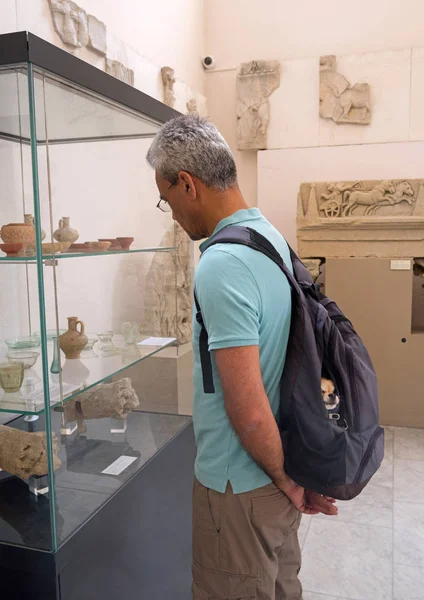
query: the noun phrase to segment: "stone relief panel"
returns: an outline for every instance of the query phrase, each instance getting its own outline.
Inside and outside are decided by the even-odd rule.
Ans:
[[[299,253],[302,258],[355,257],[410,258],[414,256],[421,256],[424,245],[424,179],[392,179],[390,180],[369,180],[302,183],[298,195],[297,228]]]
[[[123,64],[117,60],[113,60],[106,58],[105,65],[105,71],[109,74],[134,87],[134,71]]]
[[[191,98],[186,104],[187,112],[189,114],[199,114],[198,105],[197,106],[197,101],[195,98]]]
[[[181,227],[175,223],[167,232],[161,242],[160,246],[176,246],[176,253],[158,252],[154,257],[146,279],[145,306],[143,322],[141,328],[143,334],[164,337],[177,337],[179,345],[190,342],[192,336],[193,270],[190,239]],[[178,291],[175,298],[175,285]]]
[[[368,83],[355,83],[353,86],[342,74],[337,72],[336,63],[336,57],[332,55],[320,57],[320,117],[327,119],[331,119],[336,123],[370,124],[371,118],[370,88]]]
[[[175,82],[176,82],[174,69],[168,66],[164,66],[166,67],[162,67],[161,72],[163,88],[163,102],[170,107],[174,107],[176,99],[174,88]]]
[[[88,47],[97,53],[104,56],[106,55],[106,28],[105,24],[92,15],[87,15],[86,11],[70,0],[48,0],[55,30],[61,39],[63,43],[75,49],[84,47]]]
[[[246,63],[242,63],[237,78],[237,142],[239,150],[261,150],[267,148],[267,132],[270,115],[269,102],[269,96],[280,86],[280,62],[275,60],[270,61],[258,60]]]
[[[377,180],[375,181],[367,181],[308,183],[301,184],[300,191],[300,215],[310,220],[350,217],[403,216],[424,215],[424,180]]]
[[[62,41],[64,43],[75,48],[86,47],[89,41],[88,22],[87,13],[73,1],[67,0],[49,0],[50,9],[52,14],[54,27]]]

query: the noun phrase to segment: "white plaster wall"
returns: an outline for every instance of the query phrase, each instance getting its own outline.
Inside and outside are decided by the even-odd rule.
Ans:
[[[387,50],[422,46],[422,24],[424,20],[424,4],[416,0],[357,0],[351,3],[334,0],[322,0],[315,2],[308,0],[299,0],[295,2],[288,0],[205,0],[206,52],[215,55],[218,68],[235,67],[241,62],[259,58],[268,59],[276,58],[291,59],[307,58],[324,54],[352,54],[362,52],[378,52]]]
[[[290,244],[296,249],[296,220],[297,196],[301,182],[317,181],[337,181],[364,179],[391,179],[422,178],[424,173],[423,161],[424,151],[424,142],[406,142],[363,145],[354,145],[272,150],[258,152],[258,206],[267,218],[283,233]]]

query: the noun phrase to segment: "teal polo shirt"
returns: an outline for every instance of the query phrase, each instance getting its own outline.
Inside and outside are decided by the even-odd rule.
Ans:
[[[224,493],[229,481],[235,494],[254,490],[271,482],[270,478],[244,449],[230,423],[225,409],[223,393],[214,358],[214,351],[225,348],[258,345],[260,352],[260,364],[264,386],[274,415],[278,419],[280,396],[280,380],[284,365],[291,321],[291,294],[288,281],[275,263],[260,253],[247,247],[235,244],[217,244],[205,250],[205,241],[200,247],[202,254],[195,276],[195,287],[209,339],[215,388],[215,394],[204,394],[199,348],[200,325],[193,318],[194,380],[194,394],[193,417],[197,448],[195,471],[197,479],[206,487]],[[257,208],[238,211],[218,224],[212,236],[228,225],[248,226],[258,231],[270,241],[281,255],[288,266],[292,268],[288,246],[281,234],[263,217]]]

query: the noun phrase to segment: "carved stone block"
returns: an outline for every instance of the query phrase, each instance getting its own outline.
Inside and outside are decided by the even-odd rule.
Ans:
[[[0,425],[0,468],[12,474],[26,479],[32,476],[45,476],[48,472],[47,443],[46,432],[40,432],[30,433],[7,426]],[[56,435],[52,434],[54,470],[60,468],[61,462],[58,456],[59,452],[59,447]]]
[[[190,239],[181,227],[175,223],[167,232],[161,242],[160,246],[176,246],[176,253],[160,252],[156,253],[146,279],[145,307],[141,330],[143,334],[164,337],[176,337],[179,345],[191,342],[192,332],[193,270]],[[175,284],[177,288],[175,297]]]
[[[176,82],[174,69],[168,66],[164,66],[166,67],[162,67],[161,72],[163,88],[163,102],[170,107],[174,107],[175,102],[176,98],[174,90],[175,80]]]
[[[320,269],[321,265],[323,262],[323,260],[319,258],[317,259],[309,259],[307,258],[302,261],[309,271],[314,281],[315,282],[316,282],[320,274]]]
[[[197,100],[195,98],[191,98],[186,104],[188,114],[198,114],[199,110],[198,112]]]
[[[268,61],[261,60],[242,63],[237,78],[237,142],[239,150],[259,150],[267,148],[267,132],[269,120],[269,96],[280,86],[280,61]]]
[[[87,13],[73,1],[69,0],[49,0],[49,4],[55,29],[64,44],[68,45],[74,48],[86,47],[89,42],[88,22]]]
[[[298,229],[298,247],[300,256],[304,258],[327,257],[363,257],[370,256],[394,258],[408,258],[421,255],[424,241],[424,179],[397,180],[348,181],[309,183],[301,184],[298,199],[297,221]]]
[[[337,123],[369,124],[371,121],[370,89],[368,83],[357,83],[352,86],[349,82],[342,74],[337,72],[336,65],[336,57],[332,55],[320,57],[320,117],[327,119],[331,119]]]
[[[89,36],[88,47],[89,47],[96,52],[101,55],[106,56],[107,46],[106,29],[106,25],[102,22],[92,15],[88,15],[88,30]]]
[[[124,65],[118,61],[106,58],[105,71],[109,74],[134,87],[134,71]]]

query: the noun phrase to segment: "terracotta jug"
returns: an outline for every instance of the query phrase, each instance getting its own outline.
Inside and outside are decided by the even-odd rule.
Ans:
[[[84,323],[78,320],[78,317],[68,317],[68,329],[66,332],[59,336],[59,344],[60,348],[64,353],[67,359],[79,359],[81,352],[87,344],[88,339],[84,332]],[[78,323],[80,326],[80,330],[77,329]]]
[[[72,245],[79,237],[78,231],[70,227],[70,217],[62,217],[59,222],[59,228],[54,232],[53,237],[59,242],[68,242]]]

